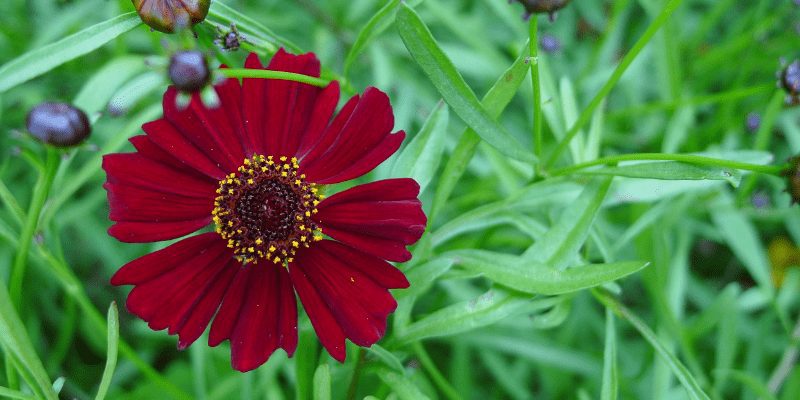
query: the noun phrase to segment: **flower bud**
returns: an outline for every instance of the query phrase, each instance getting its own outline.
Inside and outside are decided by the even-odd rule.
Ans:
[[[571,0],[517,0],[526,8],[526,18],[535,13],[548,13],[552,22],[555,18],[555,13],[566,6]]]
[[[790,195],[792,199],[792,203],[800,203],[800,155],[792,157],[789,161],[789,167],[783,171],[782,175],[787,178],[787,191]]]
[[[779,84],[787,93],[786,103],[789,105],[800,105],[800,60],[794,60],[793,62],[783,67],[779,74]]]
[[[45,102],[38,105],[29,112],[26,119],[27,130],[35,138],[45,143],[58,147],[67,147],[74,146],[84,141],[89,135],[92,129],[85,113],[79,109],[64,103]]]
[[[214,41],[215,44],[225,51],[237,51],[239,48],[243,39],[236,26],[234,23],[231,23],[230,30],[226,32],[217,27],[217,35]]]
[[[156,30],[167,33],[172,33],[183,28],[187,28],[204,20],[208,12],[210,5],[210,0],[132,0],[133,4],[142,20],[147,25]]]
[[[211,76],[206,58],[202,52],[194,50],[178,51],[171,56],[168,72],[169,77],[175,87],[184,92],[194,92],[198,91],[207,85],[210,81]]]

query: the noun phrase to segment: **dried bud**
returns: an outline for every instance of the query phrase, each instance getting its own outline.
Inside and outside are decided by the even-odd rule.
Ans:
[[[565,7],[571,0],[516,0],[521,3],[522,3],[526,10],[526,18],[535,13],[545,13],[549,14],[551,22],[555,19],[555,15],[557,11]]]
[[[783,171],[782,175],[787,178],[787,191],[792,198],[792,203],[800,203],[800,155],[798,155],[789,159],[789,167]]]
[[[88,118],[84,112],[68,104],[62,103],[45,102],[34,107],[27,115],[26,123],[28,132],[37,139],[45,143],[58,147],[68,147],[77,145],[89,137],[91,127]]]
[[[226,32],[217,27],[217,35],[214,41],[215,44],[225,51],[235,51],[239,49],[241,43],[244,39],[239,32],[234,23],[231,23],[230,30]]]
[[[209,71],[208,63],[205,56],[202,52],[194,50],[176,52],[171,58],[168,71],[169,77],[173,84],[180,90],[186,92],[197,92],[209,83],[211,75]]]
[[[787,93],[786,103],[789,105],[800,105],[800,60],[794,60],[793,62],[783,67],[779,74],[779,84]]]
[[[167,33],[172,33],[183,28],[187,28],[204,20],[208,12],[210,5],[210,0],[132,0],[133,4],[142,20],[147,25],[156,30]]]

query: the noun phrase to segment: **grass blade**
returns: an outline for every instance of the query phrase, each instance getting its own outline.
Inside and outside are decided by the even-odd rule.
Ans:
[[[391,177],[409,177],[415,179],[420,186],[420,192],[423,192],[436,173],[440,163],[449,120],[449,112],[447,106],[441,101],[432,112],[421,129],[399,155],[392,168]]]
[[[111,383],[116,366],[118,354],[119,332],[119,317],[116,302],[112,302],[109,308],[107,316],[107,358],[105,367],[95,400],[103,400],[107,393]]]
[[[391,24],[391,19],[392,13],[400,2],[400,0],[390,0],[374,14],[359,33],[355,41],[346,56],[344,64],[344,76],[349,76],[348,73],[352,64],[365,47],[376,37],[388,28]]]

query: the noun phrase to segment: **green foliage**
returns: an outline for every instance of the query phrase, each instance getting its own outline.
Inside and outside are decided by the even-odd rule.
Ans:
[[[800,207],[791,204],[780,172],[789,157],[800,152],[800,109],[783,107],[784,93],[773,88],[778,59],[800,57],[794,24],[800,9],[790,1],[737,2],[730,0],[599,1],[575,0],[550,23],[542,15],[527,25],[520,5],[502,1],[216,0],[194,35],[166,35],[143,28],[128,0],[0,1],[0,260],[0,397],[12,399],[357,399],[675,399],[800,399],[800,371],[794,368],[800,312]],[[339,79],[346,98],[374,85],[390,95],[396,127],[408,136],[398,153],[358,183],[390,177],[411,177],[419,181],[429,224],[409,263],[399,264],[411,287],[393,292],[398,304],[382,341],[366,350],[349,343],[346,363],[334,362],[320,346],[307,317],[300,311],[298,330],[301,345],[291,359],[278,350],[265,365],[244,375],[231,369],[229,345],[209,348],[206,334],[184,352],[175,350],[176,337],[153,331],[122,307],[128,289],[111,287],[108,279],[121,265],[166,244],[127,245],[110,238],[102,155],[132,150],[127,139],[141,133],[141,125],[160,116],[167,58],[177,49],[195,47],[232,68],[224,74],[241,77],[244,56],[253,50],[266,62],[281,46],[293,53],[316,52],[324,68],[320,79],[277,73],[256,73],[322,85]],[[90,114],[94,131],[86,146],[61,152],[46,149],[23,133],[27,110],[42,101],[70,101]],[[227,30],[233,22],[243,35],[241,50],[228,53],[213,46],[217,29]],[[562,49],[548,52],[538,44],[546,35],[558,38]],[[762,124],[751,132],[744,124],[749,112],[759,112]]]

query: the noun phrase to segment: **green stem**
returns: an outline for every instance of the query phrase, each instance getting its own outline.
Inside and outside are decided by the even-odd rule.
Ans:
[[[366,351],[358,347],[358,356],[350,382],[347,393],[346,398],[348,400],[355,400],[357,393],[358,383],[360,379],[361,372],[366,362]]]
[[[541,100],[541,88],[539,74],[538,45],[538,15],[535,14],[530,17],[529,30],[530,71],[533,96],[533,131],[534,153],[538,161],[542,153],[542,123]],[[538,163],[533,168],[537,168]]]
[[[757,131],[753,147],[754,150],[765,150],[769,147],[773,133],[773,128],[783,106],[785,93],[781,90],[776,90],[766,108],[762,122]],[[756,183],[756,178],[751,176],[745,179],[738,194],[737,200],[742,203],[750,194],[754,188]]]
[[[20,234],[19,245],[11,271],[9,287],[10,296],[14,305],[20,309],[23,282],[30,248],[42,209],[49,193],[57,170],[60,157],[57,150],[48,146],[46,149],[46,160],[44,172],[39,177],[36,183],[27,215],[23,228]]]
[[[698,165],[730,168],[774,175],[779,175],[787,166],[760,165],[689,154],[642,153],[636,153],[634,154],[626,154],[606,157],[554,170],[549,173],[549,176],[558,176],[567,175],[590,167],[615,163],[623,161],[675,161]]]
[[[315,86],[322,87],[327,86],[330,82],[327,80],[315,77],[295,73],[280,71],[253,69],[237,69],[229,68],[227,69],[220,69],[219,72],[226,77],[241,78],[277,79],[304,83]]]
[[[420,342],[415,342],[412,347],[423,367],[430,376],[434,383],[445,396],[446,397],[451,400],[458,400],[462,399],[461,395],[458,392],[447,380],[438,369],[423,346]]]
[[[559,156],[567,147],[576,134],[588,123],[597,107],[599,107],[610,92],[616,85],[631,64],[661,27],[667,22],[672,14],[684,0],[670,0],[661,12],[650,25],[644,33],[622,60],[603,87],[582,112],[577,120],[544,164],[545,168],[549,167],[558,160]]]

